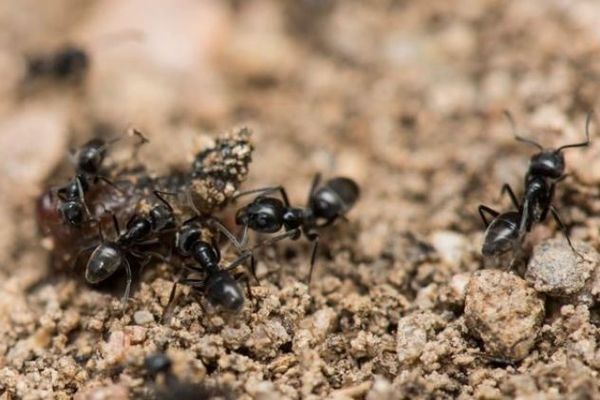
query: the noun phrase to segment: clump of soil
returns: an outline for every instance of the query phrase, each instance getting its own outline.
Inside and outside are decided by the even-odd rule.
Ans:
[[[220,389],[236,398],[515,398],[599,398],[598,233],[600,229],[600,147],[594,122],[591,147],[565,151],[569,177],[557,185],[556,204],[584,261],[570,254],[560,232],[550,220],[538,226],[528,236],[524,249],[529,262],[520,271],[482,270],[483,227],[476,210],[481,202],[503,211],[511,206],[498,198],[505,181],[522,193],[522,180],[533,149],[515,141],[501,111],[511,108],[520,129],[546,146],[582,141],[586,112],[598,108],[600,65],[597,24],[600,6],[584,4],[484,1],[382,2],[300,1],[194,2],[176,1],[142,6],[133,1],[36,4],[36,13],[25,12],[22,5],[0,8],[5,45],[0,57],[0,114],[0,395],[4,398],[144,398],[166,393],[183,393],[188,384]],[[361,198],[347,219],[322,231],[318,262],[310,287],[306,283],[310,254],[308,241],[283,241],[257,252],[259,285],[253,284],[253,296],[237,316],[221,312],[180,284],[172,309],[165,310],[179,270],[162,262],[140,271],[130,302],[123,308],[118,294],[85,285],[78,270],[54,270],[35,224],[35,198],[50,185],[62,185],[69,176],[68,149],[86,142],[100,123],[115,137],[133,125],[151,139],[138,156],[156,174],[189,169],[199,151],[210,146],[220,132],[246,125],[253,131],[254,150],[245,189],[284,184],[294,204],[304,204],[313,174],[352,176],[361,185]],[[24,55],[58,48],[66,42],[82,43],[90,53],[90,69],[80,82],[45,82],[23,91]],[[163,352],[173,361],[169,375],[147,373],[146,357]],[[127,30],[143,31],[142,41],[107,39]],[[233,204],[217,214],[231,227],[237,205]],[[576,275],[554,276],[562,268]],[[236,256],[227,249],[225,261]]]

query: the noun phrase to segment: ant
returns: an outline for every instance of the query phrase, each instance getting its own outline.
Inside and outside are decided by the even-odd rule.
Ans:
[[[144,361],[144,367],[149,378],[155,379],[160,376],[162,380],[161,384],[157,384],[152,390],[153,398],[164,400],[211,399],[233,399],[233,393],[230,387],[222,385],[216,385],[205,383],[194,383],[181,380],[173,373],[172,362],[169,356],[163,353],[156,353],[146,357]]]
[[[195,217],[183,223],[176,236],[176,248],[183,257],[192,257],[198,265],[183,265],[186,269],[192,272],[198,272],[206,274],[204,279],[185,278],[181,282],[189,285],[194,289],[203,293],[211,304],[223,307],[226,311],[235,312],[240,311],[244,303],[244,296],[238,283],[230,272],[250,258],[252,274],[255,274],[255,263],[253,253],[248,250],[244,250],[239,247],[241,254],[225,268],[220,269],[221,255],[220,250],[214,237],[211,243],[203,240],[203,226],[195,221],[199,217]],[[172,290],[170,303],[175,295],[175,284]],[[234,236],[227,231],[226,235],[230,240]],[[252,296],[248,282],[246,280],[249,296]],[[226,230],[223,226],[218,223],[219,230]],[[234,245],[238,246],[236,241]]]
[[[281,186],[269,187],[242,192],[235,196],[234,200],[246,195],[260,193],[253,201],[238,210],[236,214],[236,224],[243,226],[243,233],[240,241],[242,248],[246,242],[248,229],[261,233],[277,233],[283,228],[284,232],[265,241],[256,247],[274,243],[287,238],[297,240],[303,233],[312,244],[312,249],[308,282],[310,283],[314,267],[317,249],[320,236],[316,230],[330,225],[340,218],[345,218],[345,214],[349,211],[359,198],[360,190],[356,182],[350,178],[342,177],[332,178],[320,186],[321,174],[315,174],[309,193],[306,207],[291,207],[285,188]],[[282,199],[266,195],[274,192],[279,192]]]
[[[123,138],[121,137],[108,141],[97,138],[91,140],[86,143],[73,155],[76,173],[67,185],[57,190],[57,195],[61,201],[58,205],[58,210],[64,222],[72,226],[81,226],[84,221],[84,214],[93,221],[93,219],[85,201],[85,194],[89,189],[91,184],[101,180],[113,187],[116,186],[106,178],[100,175],[101,169],[109,147]],[[136,149],[149,141],[140,132],[134,129],[131,131],[140,139],[140,143],[136,144]]]
[[[66,44],[48,54],[40,54],[26,57],[25,84],[43,78],[53,79],[58,82],[64,82],[71,81],[76,83],[80,83],[90,69],[91,61],[91,52],[81,45]],[[140,40],[143,36],[140,31],[130,30],[111,34],[103,38],[103,44],[125,40]]]
[[[586,140],[583,142],[564,145],[554,149],[545,149],[538,143],[530,139],[518,135],[516,125],[510,113],[505,110],[505,115],[512,127],[514,136],[516,140],[535,146],[540,151],[531,157],[530,162],[525,178],[525,190],[523,203],[519,208],[520,217],[518,228],[518,234],[520,241],[535,223],[543,222],[550,211],[559,227],[563,232],[571,248],[575,253],[580,254],[574,249],[565,226],[561,220],[557,209],[552,203],[554,196],[556,184],[566,178],[565,169],[565,161],[562,150],[569,148],[582,147],[587,147],[590,143],[589,127],[591,120],[592,112],[588,113],[586,120],[585,129]],[[503,185],[503,193],[506,189],[507,185]]]
[[[59,81],[73,80],[74,81],[80,81],[87,72],[90,65],[90,58],[88,54],[82,47],[71,45],[66,45],[53,53],[48,55],[39,55],[31,57],[27,59],[27,66],[26,79],[29,80],[40,77],[51,77]]]
[[[129,298],[130,289],[132,281],[132,274],[128,256],[130,255],[141,260],[144,266],[154,253],[143,252],[137,249],[141,246],[155,244],[158,240],[151,238],[155,234],[159,234],[175,227],[174,209],[161,195],[165,193],[154,190],[154,194],[159,200],[161,204],[156,205],[149,210],[146,216],[133,215],[128,222],[125,231],[121,232],[116,216],[112,214],[113,225],[117,236],[116,241],[106,241],[100,225],[98,226],[101,243],[95,247],[87,262],[85,276],[87,282],[94,284],[102,282],[111,276],[121,267],[125,268],[127,280],[125,292],[123,296],[123,303]]]

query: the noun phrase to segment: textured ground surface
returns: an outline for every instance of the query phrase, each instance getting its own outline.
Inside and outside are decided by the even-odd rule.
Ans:
[[[498,198],[503,181],[522,191],[522,177],[533,148],[514,142],[501,110],[511,108],[519,125],[548,146],[581,140],[587,110],[600,108],[597,99],[600,88],[600,5],[592,1],[448,1],[247,1],[161,1],[0,2],[0,227],[0,398],[140,398],[161,387],[170,393],[183,382],[202,382],[227,386],[239,398],[513,398],[600,398],[600,337],[598,248],[600,232],[600,142],[595,122],[592,147],[567,151],[567,170],[571,175],[558,187],[556,203],[590,262],[578,265],[551,221],[529,234],[528,251],[535,247],[536,261],[521,276],[487,271],[470,276],[484,266],[479,252],[484,232],[475,208],[481,203],[508,210],[509,202]],[[62,183],[68,174],[67,150],[92,136],[91,126],[100,120],[121,132],[132,123],[152,140],[139,155],[150,169],[162,172],[185,166],[210,137],[241,124],[253,129],[255,149],[246,188],[283,182],[295,203],[304,202],[313,173],[350,175],[362,185],[362,199],[346,221],[322,233],[322,249],[310,292],[305,284],[310,246],[304,241],[282,243],[258,254],[261,285],[254,288],[255,305],[249,302],[239,316],[229,316],[202,306],[183,287],[168,322],[160,322],[176,271],[165,265],[147,268],[125,311],[115,295],[86,286],[72,274],[52,270],[34,219],[34,201],[45,185]],[[68,41],[85,44],[93,56],[92,69],[80,88],[46,84],[21,86],[24,54],[50,49]],[[162,350],[172,358],[174,377],[153,379],[143,371],[144,356]],[[119,41],[109,35],[131,29],[145,32],[143,41]],[[563,267],[574,273],[555,276]]]

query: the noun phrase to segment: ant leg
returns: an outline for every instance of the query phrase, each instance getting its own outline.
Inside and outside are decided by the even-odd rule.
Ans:
[[[225,271],[229,271],[235,268],[240,265],[244,262],[249,258],[253,257],[253,253],[250,251],[246,251],[246,252],[230,263],[227,267],[222,270]]]
[[[87,214],[89,219],[92,220],[94,219],[86,203],[83,189],[81,181],[79,177],[75,177],[75,180],[79,197],[80,197],[82,203]]]
[[[309,271],[307,284],[310,291],[310,285],[315,264],[318,246],[319,244],[320,236],[316,233],[312,233],[309,237],[313,244],[312,247],[311,256],[310,267]]]
[[[279,241],[283,240],[287,238],[291,238],[294,240],[298,238],[301,232],[299,227],[285,232],[281,234],[270,238],[252,247],[250,250],[254,250],[261,247],[273,244]]]
[[[548,201],[545,207],[542,211],[540,215],[540,221],[544,221],[546,218],[551,206],[551,202],[554,197],[555,189],[555,183],[552,183],[549,189]]]
[[[73,263],[73,267],[75,267],[79,261],[81,255],[87,252],[92,249],[96,248],[99,244],[100,243],[95,243],[95,244],[88,246],[80,250],[79,251]],[[102,240],[103,242],[103,237]]]
[[[174,210],[172,206],[162,197],[162,195],[166,195],[177,196],[179,195],[177,193],[167,192],[163,191],[153,190],[153,194],[172,212],[174,212]]]
[[[515,208],[518,209],[520,208],[520,205],[514,192],[511,187],[508,183],[504,183],[501,190],[501,196],[502,196],[506,193],[508,193]]]
[[[174,283],[170,293],[168,301],[165,307],[161,316],[161,323],[163,323],[167,321],[167,315],[172,311],[171,306],[174,302],[175,298],[177,285],[180,278],[178,277]]]
[[[247,224],[243,226],[242,233],[241,237],[239,241],[241,246],[244,247],[246,247],[248,239],[248,232],[249,228]]]
[[[126,304],[130,294],[130,292],[132,281],[132,273],[130,265],[127,259],[124,259],[125,264],[126,278],[126,286],[122,301],[123,304]]]
[[[205,288],[206,280],[204,279],[185,278],[181,280],[181,284],[185,284],[197,289],[201,289]]]
[[[249,190],[240,192],[233,197],[231,201],[235,201],[239,198],[247,195],[259,193],[262,194],[266,194],[276,192],[280,193],[286,207],[290,207],[290,203],[287,194],[286,190],[280,185],[278,186],[266,187],[262,188]]]
[[[242,237],[242,241],[238,241],[238,240],[217,218],[210,216],[208,219],[209,224],[213,226],[222,234],[233,244],[237,251],[241,253],[245,251],[243,243],[246,239],[244,234]]]
[[[526,143],[532,145],[536,147],[541,151],[543,151],[543,147],[538,143],[528,138],[523,137],[518,135],[517,133],[517,129],[516,124],[512,116],[509,111],[505,110],[504,109],[504,114],[510,124],[512,128],[514,138],[518,141]]]
[[[116,216],[113,212],[110,212],[112,218],[114,230],[115,230],[117,236],[121,236],[120,235],[121,230],[120,229],[118,220]]]
[[[116,186],[111,180],[104,176],[98,175],[97,174],[94,178],[95,181],[99,180],[103,182],[108,185],[120,194],[123,195],[124,193],[121,189]]]
[[[584,259],[583,255],[576,250],[573,245],[570,239],[570,237],[567,231],[565,226],[560,218],[558,211],[555,207],[551,205],[550,207],[550,211],[552,214],[557,224],[563,233],[570,247],[574,253],[582,259]]]
[[[493,217],[491,218],[496,218],[499,214],[498,212],[485,205],[479,205],[478,210],[486,228],[490,225],[484,213],[485,212],[486,212]]]
[[[248,295],[248,299],[254,304],[255,311],[257,310],[258,306],[258,301],[254,302],[255,298],[252,292],[250,284],[248,279],[245,279],[246,287]]]
[[[583,142],[565,145],[561,146],[554,152],[558,153],[564,149],[568,148],[581,147],[585,147],[589,145],[591,141],[590,139],[589,132],[589,127],[591,120],[592,112],[590,111],[587,116],[586,121],[586,125],[585,129],[586,133],[586,140]]]
[[[321,174],[317,172],[313,178],[309,192],[308,198],[306,203],[308,207],[310,207],[314,193],[319,184],[321,180]]]

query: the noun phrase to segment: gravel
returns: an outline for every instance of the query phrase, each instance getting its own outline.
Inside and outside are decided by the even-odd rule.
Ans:
[[[524,280],[508,272],[493,270],[483,270],[474,274],[467,287],[465,303],[465,320],[471,334],[482,340],[486,351],[491,356],[511,360],[520,360],[528,355],[535,342],[544,314],[544,303],[541,296],[536,293]]]

